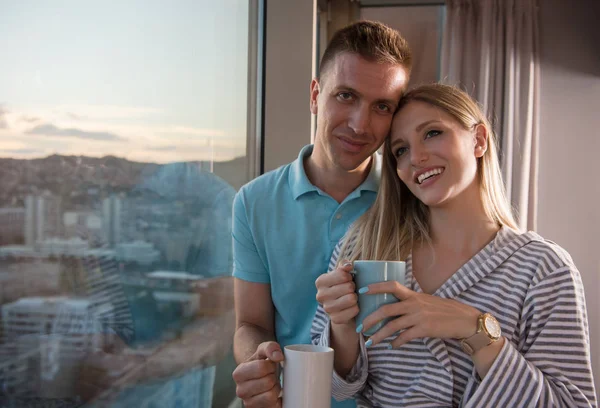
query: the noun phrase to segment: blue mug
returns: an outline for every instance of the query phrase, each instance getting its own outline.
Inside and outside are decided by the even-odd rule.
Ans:
[[[354,279],[358,296],[359,313],[356,318],[356,322],[357,326],[361,324],[365,318],[382,306],[388,304],[394,303],[400,301],[393,295],[388,293],[384,294],[369,294],[369,292],[362,294],[358,294],[358,289],[376,283],[387,281],[397,281],[404,285],[406,266],[404,261],[378,261],[358,260],[353,262],[354,272]],[[363,332],[365,336],[371,336],[389,322],[393,318],[388,318],[379,322],[369,329]]]

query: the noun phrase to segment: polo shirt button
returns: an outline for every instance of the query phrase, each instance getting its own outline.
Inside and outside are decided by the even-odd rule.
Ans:
[[[339,214],[339,213],[334,217],[338,220],[340,220],[342,218],[342,214]]]

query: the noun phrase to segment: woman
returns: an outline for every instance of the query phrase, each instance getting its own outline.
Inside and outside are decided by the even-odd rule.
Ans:
[[[466,93],[449,86],[434,84],[413,89],[403,97],[393,123],[390,137],[385,141],[381,186],[373,208],[356,222],[333,254],[330,272],[321,276],[316,282],[319,305],[312,327],[313,343],[332,346],[336,352],[332,394],[338,399],[356,397],[359,406],[482,407],[596,407],[596,399],[591,370],[587,317],[581,277],[568,253],[557,245],[532,232],[519,233],[506,197],[500,173],[494,135],[488,122],[477,105]],[[401,301],[375,311],[356,329],[354,319],[358,312],[357,299],[351,273],[351,261],[360,259],[406,260],[406,283],[386,282],[359,288],[360,293],[392,293]],[[386,317],[395,318],[366,341],[361,333]]]

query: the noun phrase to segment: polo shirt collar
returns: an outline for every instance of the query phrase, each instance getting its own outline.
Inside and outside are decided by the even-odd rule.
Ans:
[[[304,158],[311,155],[314,145],[311,144],[303,147],[300,152],[298,158],[291,165],[289,176],[289,181],[292,193],[295,200],[304,194],[315,191],[315,192],[322,193],[319,189],[310,182],[306,174],[304,167]],[[350,196],[359,195],[363,191],[368,191],[377,192],[381,175],[382,159],[380,153],[375,153],[373,165],[371,167],[369,174],[365,180]]]

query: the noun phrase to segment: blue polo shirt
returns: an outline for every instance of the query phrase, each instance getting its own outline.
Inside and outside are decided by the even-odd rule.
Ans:
[[[242,187],[235,197],[233,207],[233,252],[234,262],[233,275],[237,278],[252,282],[270,284],[272,298],[275,308],[275,327],[277,340],[282,347],[291,344],[309,344],[311,324],[317,309],[315,279],[327,271],[333,249],[352,223],[373,204],[379,184],[381,161],[378,155],[374,155],[376,160],[366,180],[340,204],[328,194],[311,184],[304,169],[303,160],[312,153],[313,145],[303,147],[296,161],[263,175]]]

